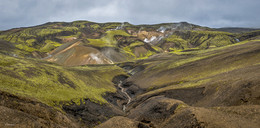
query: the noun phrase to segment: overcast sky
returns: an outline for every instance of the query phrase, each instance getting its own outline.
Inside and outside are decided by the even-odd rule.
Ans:
[[[64,21],[69,22],[77,20],[86,20],[96,22],[109,22],[113,21],[120,22],[129,22],[133,24],[152,24],[170,22],[177,22],[184,21],[202,26],[215,27],[251,27],[260,28],[260,0],[0,0],[0,30],[4,30],[17,27],[27,27],[42,24],[47,22]]]

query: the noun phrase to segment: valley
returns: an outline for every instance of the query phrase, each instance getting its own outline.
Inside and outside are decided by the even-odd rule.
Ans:
[[[75,21],[73,22],[52,22],[36,26],[23,28],[16,28],[0,32],[0,115],[0,127],[62,127],[133,128],[157,128],[204,127],[208,128],[218,127],[229,128],[244,127],[256,128],[260,126],[260,73],[260,30],[256,29],[228,28],[222,28],[218,29],[199,26],[185,22],[175,23],[166,23],[151,25],[135,25],[125,22],[98,23],[87,21]]]

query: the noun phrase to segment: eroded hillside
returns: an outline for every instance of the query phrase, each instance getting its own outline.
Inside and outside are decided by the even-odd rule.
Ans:
[[[229,29],[212,29],[183,22],[152,25],[134,25],[127,23],[97,23],[86,21],[78,21],[69,23],[58,22],[45,24],[38,26],[26,28],[18,28],[0,32],[0,84],[1,114],[0,127],[116,127],[120,128],[125,127],[154,127],[158,128],[173,127],[255,127],[259,127],[260,111],[260,83],[259,79],[260,59],[260,31],[253,31],[236,33],[223,32]]]

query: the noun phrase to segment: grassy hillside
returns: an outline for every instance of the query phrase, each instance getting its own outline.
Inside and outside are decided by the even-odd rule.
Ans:
[[[8,92],[17,95],[36,98],[38,100],[51,106],[59,106],[63,103],[69,103],[72,101],[80,105],[80,101],[84,98],[87,98],[95,102],[100,103],[106,103],[108,102],[101,96],[108,92],[115,92],[116,90],[113,83],[111,82],[114,76],[122,74],[125,74],[122,69],[114,65],[92,66],[73,67],[71,68],[66,67],[62,67],[52,63],[48,63],[44,61],[22,58],[17,58],[4,55],[0,54],[0,60],[1,78],[0,83],[1,85],[0,90]]]
[[[137,65],[143,65],[147,68],[130,78],[128,79],[135,84],[140,85],[141,88],[155,88],[165,86],[182,84],[187,83],[191,81],[203,81],[208,80],[204,78],[209,78],[213,76],[241,68],[254,65],[259,64],[259,56],[260,58],[259,49],[259,41],[245,41],[237,44],[224,47],[217,48],[200,51],[190,51],[176,52],[170,53],[173,55],[166,55],[156,56],[149,59],[137,62]],[[199,68],[194,68],[197,66]]]
[[[162,48],[167,51],[172,52],[170,51],[189,50],[193,50],[208,49],[214,47],[220,47],[240,42],[235,38],[235,34],[227,33],[228,32],[209,31],[179,31],[181,32],[177,32],[173,33],[170,37],[164,38],[164,40],[158,45]]]

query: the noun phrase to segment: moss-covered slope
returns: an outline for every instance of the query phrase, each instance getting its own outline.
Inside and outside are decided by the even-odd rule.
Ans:
[[[259,47],[259,39],[254,41],[245,41],[237,44],[224,47],[216,48],[200,51],[187,51],[179,52],[168,54],[163,54],[156,56],[152,57],[149,59],[137,62],[137,67],[140,66],[146,67],[144,70],[129,78],[129,82],[133,82],[133,84],[140,85],[140,87],[148,89],[172,85],[177,85],[185,83],[189,83],[191,81],[199,81],[220,74],[245,67],[259,64]]]
[[[38,100],[51,106],[55,106],[59,107],[63,103],[70,103],[71,101],[76,102],[78,105],[82,99],[87,98],[95,102],[102,103],[107,103],[107,101],[101,96],[108,92],[115,92],[116,90],[113,83],[111,82],[114,76],[121,74],[125,74],[123,70],[115,65],[93,66],[74,67],[70,68],[62,67],[54,64],[32,59],[18,58],[8,56],[0,54],[0,70],[1,68],[0,76],[1,74],[0,85],[1,85],[0,90],[8,92],[14,94],[24,96],[32,97]]]

